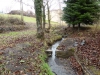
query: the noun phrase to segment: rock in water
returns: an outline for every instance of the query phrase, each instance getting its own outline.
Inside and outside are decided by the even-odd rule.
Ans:
[[[82,47],[85,43],[85,39],[84,41],[83,39],[80,45],[82,45]]]
[[[75,41],[74,46],[77,47],[78,46],[78,42]]]

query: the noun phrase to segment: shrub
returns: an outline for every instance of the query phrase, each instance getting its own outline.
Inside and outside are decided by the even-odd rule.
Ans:
[[[26,24],[20,20],[22,19],[12,17],[8,17],[6,20],[7,22],[11,24],[19,25]]]
[[[7,17],[7,18],[0,16],[0,25],[9,25],[7,24],[15,25],[24,25],[22,24],[26,25],[25,24],[23,21],[22,22],[20,18],[12,17]]]
[[[10,17],[6,17],[0,16],[0,33],[9,31],[13,31],[22,30],[27,28],[28,27],[24,26],[25,24],[26,23],[22,22],[20,18]]]
[[[23,15],[26,16],[31,17],[35,17],[35,14],[31,11],[23,11]],[[20,15],[21,11],[19,10],[13,10],[11,11],[7,14],[19,15]]]
[[[5,18],[1,16],[0,17],[0,25],[5,24]]]

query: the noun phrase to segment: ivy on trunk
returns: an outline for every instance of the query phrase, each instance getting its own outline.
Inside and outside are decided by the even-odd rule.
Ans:
[[[42,25],[42,18],[43,20],[42,16],[43,18],[42,12],[43,4],[43,0],[34,0],[35,10],[36,18],[37,30],[37,37],[40,38],[44,38],[44,33]]]

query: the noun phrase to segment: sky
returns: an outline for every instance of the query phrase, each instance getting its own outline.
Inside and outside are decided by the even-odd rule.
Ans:
[[[20,10],[20,2],[19,4],[18,0],[0,0],[0,12],[8,13],[9,11],[14,10]],[[30,10],[34,12],[34,4],[32,0],[23,0],[23,4],[24,2],[23,7],[24,11]],[[49,4],[53,5],[50,7],[50,11],[51,10],[59,9],[60,7],[59,6],[59,2],[57,1],[60,1],[61,7],[62,9],[63,5],[64,7],[63,0],[51,0],[51,2]],[[31,6],[28,6],[29,5]]]

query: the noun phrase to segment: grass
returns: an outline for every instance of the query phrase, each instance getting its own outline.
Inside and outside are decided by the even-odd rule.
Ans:
[[[45,55],[44,49],[42,53],[39,57],[42,62],[41,65],[40,69],[41,67],[42,71],[40,75],[54,75],[54,74],[51,70],[49,66],[45,61],[47,58],[46,53]]]
[[[27,35],[30,34],[28,35],[33,34],[37,33],[32,30],[28,30],[26,31],[19,32],[21,31],[19,31],[6,33],[5,34],[3,33],[0,34],[0,37],[6,36],[6,37],[10,36],[11,38],[13,36],[17,37],[21,35],[24,36],[22,35]]]
[[[87,67],[96,75],[100,75],[100,70],[98,69],[96,69],[96,67],[91,66]]]
[[[32,30],[25,30],[27,31],[23,31],[19,32],[21,31],[12,32],[4,33],[6,34],[2,33],[0,35],[0,46],[5,46],[9,44],[9,42],[13,41],[19,38],[25,37],[29,37],[35,35],[36,33],[36,31]]]
[[[31,22],[36,23],[36,18],[32,17],[30,17],[24,16],[24,21],[27,22]],[[0,16],[7,17],[15,17],[20,18],[21,16],[20,15],[16,15],[4,14],[0,14]]]
[[[24,21],[27,22],[36,23],[36,18],[32,17],[30,17],[24,16]],[[7,17],[15,17],[20,18],[21,16],[20,15],[16,15],[6,14],[0,14],[0,16]],[[51,21],[51,24],[57,24],[57,22],[55,22]],[[46,22],[48,23],[47,19]]]

